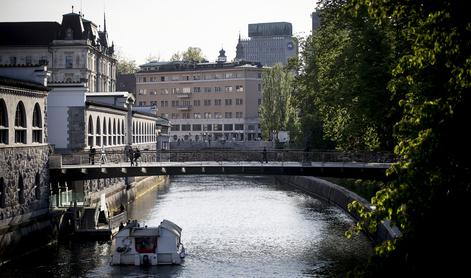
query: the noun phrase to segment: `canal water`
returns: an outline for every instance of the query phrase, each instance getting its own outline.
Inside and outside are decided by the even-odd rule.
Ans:
[[[347,239],[343,233],[353,224],[352,220],[340,210],[318,200],[275,183],[271,177],[209,176],[180,176],[172,178],[170,183],[163,188],[151,192],[142,197],[129,208],[131,217],[148,226],[156,226],[164,219],[169,219],[183,228],[182,239],[188,254],[183,264],[179,266],[162,266],[145,268],[132,266],[109,266],[112,244],[108,242],[59,243],[24,257],[21,261],[16,261],[0,267],[0,277],[205,277],[343,277],[348,270],[365,261],[371,252],[370,242],[362,235]]]

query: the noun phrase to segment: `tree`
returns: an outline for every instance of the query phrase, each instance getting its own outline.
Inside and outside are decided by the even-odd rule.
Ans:
[[[170,59],[170,61],[178,61],[197,62],[201,62],[205,61],[205,59],[204,55],[199,47],[188,47],[188,49],[182,53],[178,52],[174,53]]]
[[[136,64],[135,60],[132,60],[127,58],[123,55],[121,51],[117,51],[117,73],[120,74],[131,74],[137,72],[139,68]]]
[[[262,136],[265,140],[270,139],[277,140],[277,136],[278,132],[283,130],[290,131],[290,134],[296,134],[296,130],[298,126],[295,107],[294,107],[292,94],[293,92],[293,83],[294,79],[292,74],[288,70],[284,70],[280,64],[276,64],[271,68],[265,69],[263,73],[262,84],[263,89],[262,100],[260,108],[260,120],[262,132]]]
[[[355,0],[352,6],[358,9],[368,9],[369,15],[376,20],[378,26],[392,23],[405,39],[404,49],[396,49],[399,53],[388,87],[394,97],[399,100],[402,111],[401,117],[395,128],[398,142],[394,150],[400,160],[388,172],[395,179],[390,185],[380,190],[372,200],[375,210],[368,211],[355,202],[351,207],[362,215],[356,229],[374,229],[378,222],[389,219],[401,230],[402,236],[384,243],[376,249],[376,255],[368,267],[358,274],[368,276],[424,276],[430,272],[435,276],[442,272],[450,276],[467,271],[468,259],[461,254],[471,246],[471,241],[467,230],[463,228],[463,219],[469,219],[469,202],[471,198],[471,163],[469,159],[471,136],[462,130],[468,126],[471,118],[471,88],[470,24],[466,0],[425,1],[383,1]]]
[[[329,141],[333,142],[336,148],[346,150],[381,150],[393,148],[392,134],[395,117],[395,110],[386,87],[391,71],[391,46],[388,30],[375,27],[372,22],[368,21],[364,11],[355,18],[346,8],[346,1],[340,0],[320,1],[318,8],[321,19],[321,27],[305,41],[301,41],[301,71],[297,80],[300,85],[299,103],[301,107],[305,137],[317,141],[315,145],[329,146]],[[311,125],[312,120],[321,124]]]

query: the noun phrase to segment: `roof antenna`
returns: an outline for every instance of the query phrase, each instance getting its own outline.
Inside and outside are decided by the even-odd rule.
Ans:
[[[72,13],[74,13],[74,6],[72,4]]]

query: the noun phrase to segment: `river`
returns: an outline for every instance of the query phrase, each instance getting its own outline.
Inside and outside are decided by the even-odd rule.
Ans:
[[[180,176],[172,178],[170,183],[161,189],[152,191],[137,200],[129,209],[132,219],[139,219],[144,225],[157,226],[162,219],[169,219],[183,228],[182,239],[188,254],[183,264],[179,266],[162,266],[146,268],[131,266],[110,266],[109,262],[112,246],[111,242],[75,242],[59,243],[0,267],[1,277],[171,277],[335,277],[344,276],[347,271],[359,263],[365,262],[371,251],[370,243],[365,237],[360,235],[348,240],[343,234],[354,222],[342,211],[318,200],[275,183],[271,177],[209,176]]]

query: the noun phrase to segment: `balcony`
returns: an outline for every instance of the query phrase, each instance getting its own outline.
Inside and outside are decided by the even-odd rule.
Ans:
[[[176,109],[179,111],[188,111],[192,109],[192,106],[190,105],[178,105],[180,106],[176,106]]]
[[[190,98],[192,97],[192,93],[177,93],[176,96],[178,98]]]

